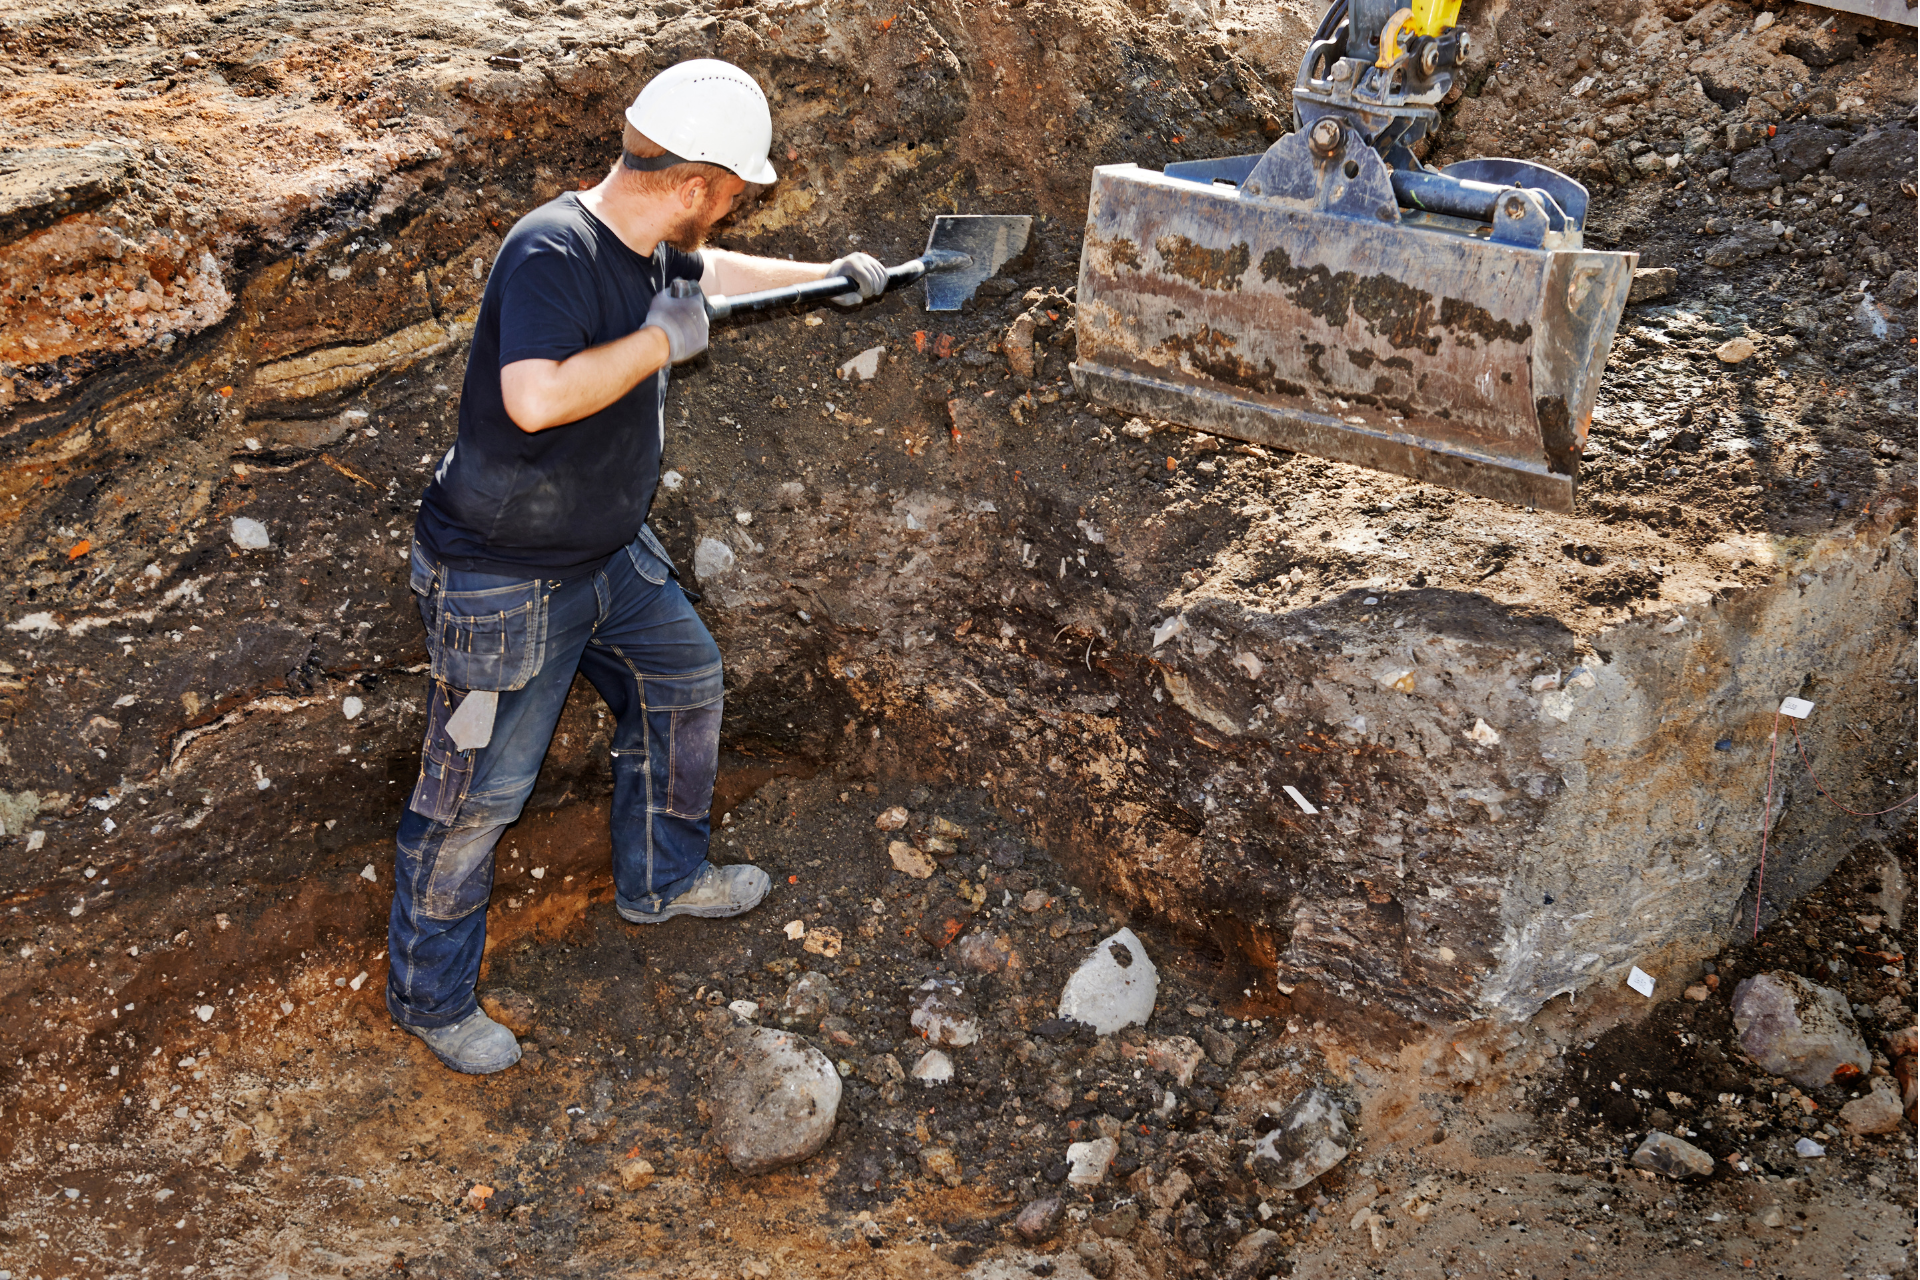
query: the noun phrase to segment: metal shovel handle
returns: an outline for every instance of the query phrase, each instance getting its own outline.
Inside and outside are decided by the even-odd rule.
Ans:
[[[844,276],[832,277],[729,297],[724,295],[703,295],[709,320],[725,319],[736,312],[769,309],[792,303],[824,300],[858,290],[857,283]],[[967,266],[973,261],[970,255],[955,251],[930,249],[917,258],[887,269],[885,292],[890,292],[917,281],[930,272],[947,271]],[[697,281],[675,280],[670,286],[670,296],[685,297],[701,292]]]

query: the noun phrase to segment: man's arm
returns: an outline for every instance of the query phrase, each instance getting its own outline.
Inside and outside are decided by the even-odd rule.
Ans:
[[[670,342],[663,329],[649,325],[615,341],[581,351],[563,361],[530,358],[503,365],[500,374],[502,396],[508,415],[523,432],[532,433],[580,420],[610,406],[670,361]]]
[[[761,290],[776,290],[785,284],[805,284],[810,280],[825,280],[830,276],[845,276],[854,282],[854,289],[832,300],[855,303],[864,297],[879,297],[887,288],[887,268],[871,253],[851,253],[827,263],[790,263],[779,257],[753,257],[727,249],[700,249],[708,267],[701,274],[702,294],[755,294]]]
[[[830,264],[805,263],[748,255],[709,247],[700,250],[706,264],[700,282],[703,292],[710,294],[735,295],[823,279],[827,276]]]

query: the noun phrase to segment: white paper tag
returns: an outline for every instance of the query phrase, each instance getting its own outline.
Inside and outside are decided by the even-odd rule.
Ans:
[[[475,691],[468,693],[446,722],[446,732],[457,750],[465,752],[489,745],[493,730],[498,696],[495,691]]]
[[[1796,718],[1805,719],[1815,707],[1812,702],[1795,697],[1785,697],[1779,708],[1780,714]]]
[[[1320,812],[1292,785],[1283,785],[1283,789],[1286,793],[1297,805],[1304,814],[1311,815],[1316,815]]]
[[[1627,982],[1630,987],[1645,997],[1651,998],[1655,988],[1655,979],[1636,966],[1630,969]]]

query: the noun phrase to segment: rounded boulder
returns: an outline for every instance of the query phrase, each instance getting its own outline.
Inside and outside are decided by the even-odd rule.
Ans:
[[[840,1076],[826,1056],[795,1034],[752,1026],[734,1027],[723,1039],[711,1079],[710,1098],[713,1141],[740,1173],[758,1174],[800,1162],[817,1152],[831,1136],[841,1095]]]

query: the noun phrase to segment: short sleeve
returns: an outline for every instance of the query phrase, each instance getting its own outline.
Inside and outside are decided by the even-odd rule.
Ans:
[[[704,274],[706,265],[703,254],[698,251],[688,252],[667,245],[663,242],[661,246],[666,255],[665,263],[666,279],[669,283],[681,279],[698,281]]]
[[[513,269],[501,291],[499,359],[501,366],[526,359],[564,360],[593,345],[593,317],[598,291],[577,257],[548,250],[528,254]]]

